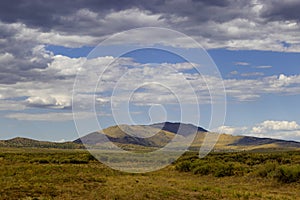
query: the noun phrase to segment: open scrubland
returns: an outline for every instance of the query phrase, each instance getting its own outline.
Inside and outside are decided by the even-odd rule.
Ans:
[[[188,152],[170,165],[158,171],[140,174],[128,173],[113,170],[97,161],[85,150],[26,148],[1,148],[0,159],[0,199],[279,199],[300,199],[300,151],[278,152],[246,152],[224,153],[212,153],[201,159],[197,157],[197,152]]]

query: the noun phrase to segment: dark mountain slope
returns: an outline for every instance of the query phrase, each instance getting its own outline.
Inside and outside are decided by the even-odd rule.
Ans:
[[[180,123],[172,122],[167,122],[163,123],[158,123],[151,125],[150,126],[163,130],[168,131],[174,133],[178,133],[184,136],[186,136],[190,134],[192,134],[196,132],[208,132],[208,131],[201,127],[198,127],[191,124]]]

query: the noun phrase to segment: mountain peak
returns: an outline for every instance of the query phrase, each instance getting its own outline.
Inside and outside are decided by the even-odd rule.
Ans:
[[[163,130],[168,131],[174,133],[178,133],[182,135],[188,135],[192,134],[196,132],[208,132],[207,130],[201,127],[198,127],[192,124],[188,124],[179,122],[163,122],[161,123],[157,123],[150,125],[150,126]]]

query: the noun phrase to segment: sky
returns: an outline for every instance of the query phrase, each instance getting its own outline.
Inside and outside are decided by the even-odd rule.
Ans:
[[[58,3],[54,1],[24,0],[0,1],[0,139],[9,139],[15,137],[26,137],[40,140],[59,141],[72,140],[89,131],[93,131],[97,128],[91,119],[95,115],[101,128],[116,124],[116,120],[121,123],[127,123],[129,119],[124,114],[129,109],[132,124],[147,124],[165,120],[192,123],[214,131],[237,135],[247,135],[300,141],[300,103],[300,2],[296,0],[281,1],[277,0],[252,0],[248,1],[234,0],[213,0],[127,1],[86,1],[82,0],[72,1],[62,0]],[[129,47],[131,41],[143,49],[117,54]],[[187,114],[182,119],[178,105],[182,106]],[[183,57],[170,51],[176,51],[189,56]],[[211,117],[214,111],[218,111],[216,120]],[[199,108],[200,120],[194,116]],[[194,47],[195,42],[204,48]],[[158,27],[146,30],[142,27]],[[123,103],[130,100],[129,104],[124,107]],[[222,106],[226,103],[226,112]],[[112,36],[116,38],[109,41]],[[94,105],[96,112],[92,111]],[[199,101],[196,105],[195,98]]]

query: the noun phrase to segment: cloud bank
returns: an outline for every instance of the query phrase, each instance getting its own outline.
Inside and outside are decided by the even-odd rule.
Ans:
[[[235,135],[244,135],[257,137],[268,138],[274,138],[288,140],[300,140],[300,125],[295,121],[285,121],[267,120],[250,127],[239,127],[225,126],[219,127],[216,131],[221,133],[225,133]]]

